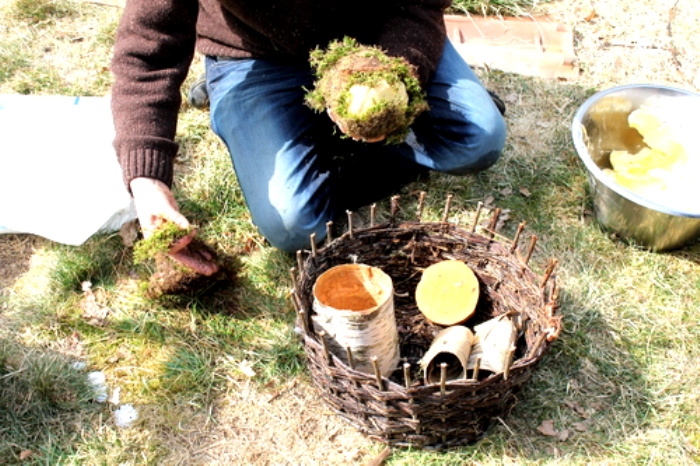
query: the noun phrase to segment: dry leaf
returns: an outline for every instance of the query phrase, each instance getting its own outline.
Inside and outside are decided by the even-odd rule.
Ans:
[[[596,411],[599,411],[605,408],[605,403],[601,402],[594,402],[590,404],[590,406],[591,408]]]
[[[588,414],[584,408],[577,402],[573,401],[565,401],[565,405],[573,410],[582,417],[587,418]]]
[[[570,431],[567,429],[562,429],[564,430],[560,431],[556,438],[560,441],[565,441],[569,438],[570,434]]]
[[[122,346],[117,349],[115,353],[107,359],[107,362],[113,364],[121,360],[133,360],[133,355],[129,349],[124,346]]]
[[[20,452],[19,457],[20,460],[23,461],[29,458],[33,453],[31,450],[24,450]]]
[[[540,433],[546,436],[551,437],[556,437],[559,433],[555,430],[554,425],[554,420],[545,420],[537,429]]]
[[[84,295],[83,299],[81,300],[80,305],[83,310],[82,318],[87,321],[88,324],[95,326],[104,326],[106,322],[106,319],[110,311],[108,307],[100,305],[97,301],[97,299],[91,288],[92,284],[88,281],[84,281],[81,285]]]
[[[494,196],[489,195],[484,199],[483,203],[483,207],[487,209],[492,210],[495,208],[495,203],[494,205],[495,200]]]
[[[122,239],[123,243],[126,247],[133,247],[136,240],[138,236],[138,230],[137,221],[133,220],[122,225],[120,229],[119,234]]]
[[[598,16],[596,10],[593,8],[591,8],[591,9],[587,15],[583,18],[585,22],[590,22]]]
[[[511,187],[507,187],[503,189],[499,192],[505,197],[509,197],[508,196],[512,195],[513,191]]]
[[[576,431],[581,432],[585,432],[588,430],[589,426],[586,422],[575,422],[577,423],[573,423],[572,426]]]
[[[528,188],[525,187],[521,187],[519,190],[520,194],[527,198],[531,197],[531,193]]]
[[[504,226],[510,218],[510,214],[511,210],[509,209],[503,209],[499,218],[495,229],[498,231],[502,230]]]

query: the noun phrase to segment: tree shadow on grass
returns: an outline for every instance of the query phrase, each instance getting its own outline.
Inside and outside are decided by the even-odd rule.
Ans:
[[[494,431],[496,439],[481,441],[485,445],[502,443],[502,449],[517,452],[531,460],[551,460],[565,456],[582,463],[597,458],[602,460],[610,455],[607,451],[613,444],[624,443],[629,432],[635,431],[644,425],[649,413],[653,408],[642,365],[632,354],[634,350],[631,343],[624,341],[616,330],[610,327],[604,314],[598,309],[578,301],[564,292],[561,302],[561,312],[564,317],[564,330],[521,393],[517,405],[507,418]],[[545,429],[545,434],[537,429],[546,421],[553,421],[552,429]]]
[[[88,381],[85,370],[74,367],[75,359],[51,350],[29,348],[6,336],[0,336],[0,439],[0,456],[4,464],[58,464],[74,451],[75,442],[104,411],[104,406],[94,402],[94,391]]]

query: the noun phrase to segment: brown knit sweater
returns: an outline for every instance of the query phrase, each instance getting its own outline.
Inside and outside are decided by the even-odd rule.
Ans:
[[[126,184],[136,177],[156,178],[171,186],[173,177],[173,160],[177,153],[177,145],[174,141],[181,98],[180,88],[188,72],[195,48],[205,55],[264,58],[294,62],[307,61],[310,50],[324,46],[334,39],[350,36],[363,43],[379,45],[392,55],[404,57],[417,67],[421,81],[425,83],[435,70],[445,39],[443,14],[451,0],[132,0],[128,0],[118,30],[112,65],[115,81],[112,90],[112,104],[116,133],[114,144]]]

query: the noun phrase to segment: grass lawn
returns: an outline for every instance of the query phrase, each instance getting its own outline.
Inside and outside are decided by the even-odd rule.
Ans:
[[[367,464],[384,446],[361,435],[323,404],[311,385],[303,349],[294,328],[290,270],[297,260],[268,246],[252,225],[224,146],[208,129],[208,113],[183,104],[177,138],[182,150],[176,166],[176,195],[184,213],[199,226],[200,236],[234,258],[238,274],[234,286],[194,296],[152,300],[142,292],[153,266],[133,263],[132,252],[119,234],[95,236],[78,248],[27,235],[0,235],[0,464],[223,464],[268,465]],[[700,92],[700,52],[694,42],[700,31],[700,8],[694,0],[620,2],[561,0],[546,2],[455,2],[455,10],[494,13],[544,12],[573,27],[581,74],[576,81],[555,81],[480,69],[479,76],[507,102],[508,140],[502,159],[486,172],[463,178],[435,174],[398,192],[403,206],[416,202],[419,191],[427,191],[424,219],[441,219],[446,195],[454,194],[449,221],[469,225],[480,201],[487,209],[502,208],[502,233],[512,237],[521,221],[527,222],[526,232],[539,238],[530,264],[540,273],[549,258],[557,258],[564,331],[521,394],[515,409],[476,444],[441,452],[394,449],[387,465],[483,465],[598,464],[692,465],[700,462],[700,241],[671,252],[653,253],[620,241],[600,227],[593,214],[586,174],[570,140],[570,124],[577,107],[595,91],[619,84],[654,82]],[[0,94],[108,95],[110,88],[109,59],[123,0],[0,0]],[[120,402],[136,406],[140,417],[131,428],[119,428],[114,421],[115,404],[95,402],[86,374],[91,371],[104,372],[111,396],[118,387]],[[201,74],[201,56],[197,58],[184,88]],[[378,204],[379,219],[388,216],[389,199]],[[550,424],[557,434],[547,436],[538,429]]]

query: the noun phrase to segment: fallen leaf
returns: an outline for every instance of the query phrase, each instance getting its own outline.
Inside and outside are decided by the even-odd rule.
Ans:
[[[95,326],[104,326],[106,322],[106,319],[110,311],[108,307],[100,305],[97,301],[97,299],[91,288],[92,284],[88,281],[84,281],[81,285],[84,295],[83,299],[81,300],[80,305],[83,310],[82,318],[87,321],[88,324]]]
[[[117,349],[115,353],[107,359],[108,362],[113,364],[122,360],[133,360],[133,355],[129,349],[124,346],[122,346]]]
[[[510,214],[511,210],[509,209],[503,209],[499,218],[495,229],[498,231],[502,230],[504,226],[508,221],[510,218]]]
[[[591,408],[596,411],[599,411],[605,408],[605,403],[601,402],[594,402],[590,404],[590,406]]]
[[[512,195],[513,191],[511,187],[507,187],[503,189],[499,192],[505,197],[509,197],[508,196]]]
[[[520,194],[527,198],[531,197],[531,193],[528,188],[524,187],[521,187],[519,190]]]
[[[555,430],[554,425],[554,420],[545,420],[537,429],[540,433],[546,436],[551,437],[556,437],[559,433]]]
[[[589,417],[586,411],[578,402],[567,400],[566,402],[565,400],[565,405],[573,410],[578,414],[585,418]]]
[[[584,21],[589,22],[590,22],[598,16],[596,11],[593,7],[585,17],[584,15]]]
[[[589,426],[586,422],[575,422],[577,423],[573,423],[572,426],[576,431],[581,432],[585,432],[588,430]]]
[[[568,429],[564,429],[558,433],[557,438],[560,441],[565,441],[569,438],[570,434],[570,432]]]
[[[138,236],[138,229],[137,222],[138,221],[134,220],[123,224],[120,229],[119,234],[122,239],[123,243],[126,247],[133,247],[136,240]]]
[[[489,195],[485,198],[483,203],[483,207],[490,210],[494,209],[495,205],[494,204],[495,200],[494,196]]]
[[[33,453],[31,450],[24,450],[20,452],[19,457],[20,460],[23,461],[29,458]]]

